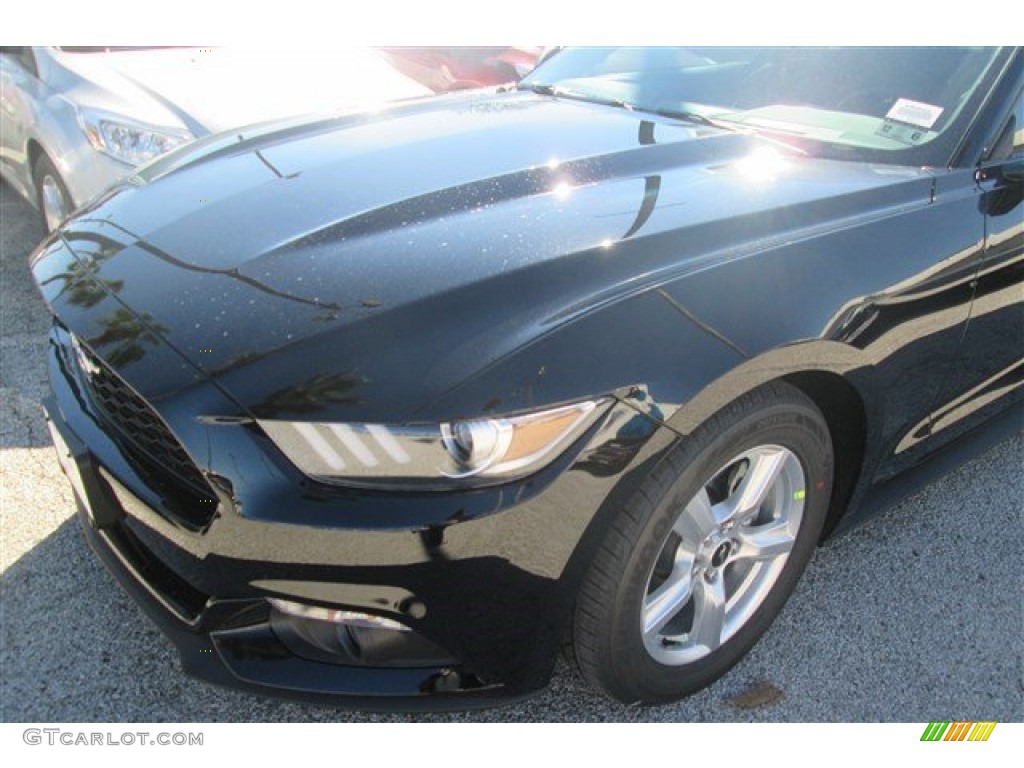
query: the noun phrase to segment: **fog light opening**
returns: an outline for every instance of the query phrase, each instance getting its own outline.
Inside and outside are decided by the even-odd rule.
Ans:
[[[273,609],[271,616],[271,628],[289,650],[300,657],[339,664],[394,667],[440,666],[453,664],[455,660],[445,651],[400,622],[392,619],[361,612],[324,607],[275,598],[267,598]]]
[[[323,607],[275,598],[268,598],[268,602],[281,613],[298,618],[309,619],[356,627],[397,631],[411,631],[408,627],[395,620],[367,613]]]

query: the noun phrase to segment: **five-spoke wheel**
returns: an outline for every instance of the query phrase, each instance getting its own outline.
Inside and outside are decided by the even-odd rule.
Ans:
[[[736,456],[716,472],[680,512],[651,572],[641,618],[645,646],[652,657],[664,664],[684,664],[709,654],[730,638],[745,623],[770,592],[794,545],[802,517],[806,491],[803,469],[792,451],[777,445],[761,445]]]

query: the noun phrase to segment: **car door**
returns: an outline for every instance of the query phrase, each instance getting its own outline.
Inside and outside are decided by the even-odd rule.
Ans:
[[[4,175],[16,185],[24,195],[31,189],[31,170],[27,153],[27,136],[34,112],[33,104],[42,88],[38,79],[35,58],[31,47],[1,47],[0,52],[0,162],[3,166]]]
[[[932,433],[950,438],[965,431],[1022,396],[1024,379],[1024,97],[1018,92],[1013,110],[1004,119],[994,148],[978,170],[978,183],[981,189],[981,205],[985,218],[985,244],[975,282],[975,294],[967,327],[961,342],[956,366],[946,384],[953,398],[933,415]]]

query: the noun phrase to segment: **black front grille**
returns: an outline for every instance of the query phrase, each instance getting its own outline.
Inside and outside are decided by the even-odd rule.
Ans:
[[[129,386],[84,344],[76,340],[75,345],[80,357],[80,366],[92,399],[107,423],[118,432],[113,436],[136,460],[136,465],[157,492],[161,494],[170,511],[190,526],[202,526],[209,522],[216,508],[217,498],[202,474],[160,416]]]

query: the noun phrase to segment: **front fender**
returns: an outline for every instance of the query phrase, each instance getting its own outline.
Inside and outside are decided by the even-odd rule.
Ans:
[[[725,406],[747,393],[768,382],[796,374],[823,373],[841,377],[856,390],[864,406],[868,425],[878,424],[882,416],[876,374],[868,356],[863,351],[842,343],[824,340],[811,340],[774,349],[745,361],[734,368],[722,372],[691,397],[682,402],[665,421],[667,425],[681,435],[688,435]]]

